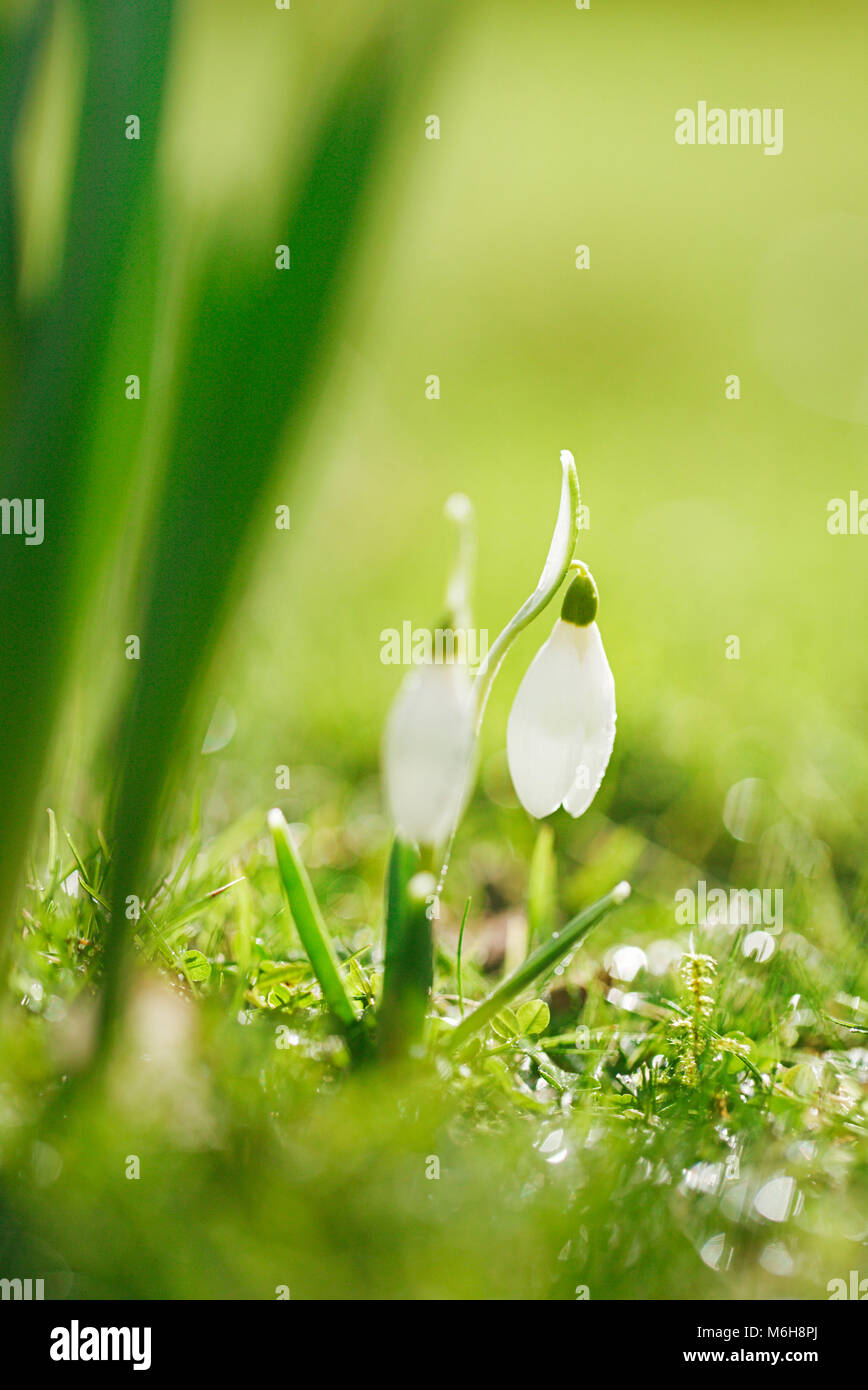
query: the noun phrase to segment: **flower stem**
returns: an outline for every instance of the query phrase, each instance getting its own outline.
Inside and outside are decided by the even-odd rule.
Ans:
[[[546,562],[536,588],[497,637],[479,668],[474,682],[475,726],[478,734],[493,681],[508,649],[520,632],[545,608],[559,588],[569,568],[577,540],[580,503],[580,493],[574,458],[570,451],[562,450],[560,456],[562,471],[561,494],[558,515]]]
[[[475,559],[475,534],[473,505],[464,494],[457,493],[450,495],[445,507],[445,515],[457,526],[458,542],[456,560],[447,587],[446,604],[449,624],[455,629],[467,631],[472,623],[471,600]]]
[[[390,859],[388,878],[385,961],[382,997],[377,1017],[377,1050],[382,1057],[392,1059],[407,1055],[421,1040],[433,981],[433,939],[429,912],[436,880],[430,873],[418,872],[418,850],[396,838]]]

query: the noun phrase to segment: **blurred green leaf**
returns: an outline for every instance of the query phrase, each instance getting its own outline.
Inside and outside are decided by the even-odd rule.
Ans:
[[[491,1027],[498,1037],[504,1040],[516,1039],[522,1031],[517,1015],[510,1008],[502,1008],[491,1021]]]
[[[185,972],[190,980],[195,983],[203,983],[210,978],[212,966],[209,961],[201,951],[194,949],[188,949],[183,954],[182,961]]]
[[[21,326],[14,399],[3,443],[4,495],[43,500],[46,536],[40,545],[25,546],[23,538],[0,547],[0,603],[3,661],[0,670],[0,901],[6,914],[14,899],[23,853],[31,828],[37,786],[60,694],[76,612],[77,532],[88,490],[82,471],[87,431],[93,422],[94,394],[113,322],[115,291],[123,270],[131,229],[151,182],[169,41],[171,0],[144,0],[136,6],[91,3],[84,8],[88,56],[79,142],[60,279],[47,304]],[[142,122],[143,138],[138,142],[125,139],[123,118],[133,105]],[[129,469],[134,437],[127,448],[121,446],[114,465],[121,472]]]
[[[517,1011],[517,1020],[520,1033],[524,1036],[531,1036],[542,1034],[547,1028],[550,1021],[550,1011],[548,1005],[542,1000],[537,999],[523,1003]]]
[[[287,422],[295,438],[330,337],[334,313],[348,288],[346,265],[395,92],[394,55],[388,41],[379,35],[343,77],[312,138],[309,157],[278,243],[290,246],[291,270],[276,270],[273,238],[231,256],[222,245],[204,253],[194,317],[179,380],[177,410],[164,491],[154,523],[155,542],[143,588],[144,604],[135,630],[141,634],[142,662],[121,734],[112,835],[119,871],[115,877],[104,997],[103,1038],[107,1037],[116,1014],[125,941],[122,907],[125,896],[147,871],[149,844],[160,805],[196,703],[195,681],[212,652],[230,597],[230,583],[261,507]]]
[[[3,418],[20,350],[20,322],[17,298],[19,261],[17,214],[14,185],[13,153],[21,109],[39,50],[43,42],[53,8],[51,0],[39,0],[28,13],[0,29],[0,393],[0,422]]]

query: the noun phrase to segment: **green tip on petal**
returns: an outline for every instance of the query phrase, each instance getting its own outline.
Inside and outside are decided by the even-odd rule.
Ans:
[[[561,609],[561,619],[579,627],[587,627],[595,620],[598,608],[598,593],[594,579],[589,570],[582,564],[577,564],[576,573],[566,592]]]

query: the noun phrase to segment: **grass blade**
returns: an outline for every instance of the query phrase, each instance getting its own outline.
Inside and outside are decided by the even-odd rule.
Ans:
[[[613,908],[624,902],[630,894],[630,885],[623,881],[607,894],[575,917],[554,937],[543,943],[531,953],[519,968],[509,977],[449,1034],[446,1039],[446,1051],[453,1051],[459,1048],[487,1022],[538,979],[549,971],[586,936],[593,926]]]
[[[341,980],[340,967],[333,944],[303,862],[294,844],[285,819],[278,809],[269,812],[268,822],[274,842],[280,876],[298,934],[321,988],[324,1000],[333,1015],[344,1028],[351,1030],[358,1017]]]

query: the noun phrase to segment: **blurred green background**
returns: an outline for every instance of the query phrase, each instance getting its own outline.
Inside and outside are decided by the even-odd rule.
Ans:
[[[868,922],[865,537],[829,535],[827,502],[868,488],[864,452],[868,405],[868,194],[858,158],[868,99],[859,63],[868,17],[851,3],[735,4],[724,7],[488,0],[452,6],[295,0],[290,11],[230,0],[142,7],[140,100],[160,97],[147,22],[151,8],[171,21],[161,125],[144,131],[140,200],[119,204],[111,233],[117,272],[88,361],[74,437],[38,454],[46,496],[46,546],[62,530],[64,564],[29,591],[34,556],[3,554],[6,613],[21,587],[41,625],[40,694],[8,663],[6,713],[31,704],[40,730],[25,777],[7,749],[7,779],[32,790],[8,812],[46,854],[45,807],[89,854],[111,823],[143,882],[153,824],[155,883],[183,863],[192,824],[210,889],[242,867],[258,883],[263,813],[274,800],[312,831],[308,858],[337,917],[376,926],[386,835],[377,781],[380,732],[401,672],[380,662],[381,630],[437,620],[454,546],[442,503],[456,489],[473,498],[479,527],[475,622],[493,638],[536,582],[555,516],[561,448],[573,450],[590,523],[579,548],[601,588],[600,626],[617,685],[618,731],[612,767],[587,817],[554,822],[565,912],[629,874],[638,893],[598,946],[675,935],[671,894],[697,877],[787,889],[788,925],[840,959],[838,987],[859,995]],[[384,1296],[542,1296],[560,1243],[561,1197],[546,1190],[534,1225],[512,1212],[527,1257],[493,1279],[478,1207],[497,1159],[473,1150],[449,1220],[469,1233],[456,1261],[413,1197],[390,1208],[404,1169],[388,1123],[369,1151],[362,1098],[312,1124],[309,1152],[287,1159],[295,1178],[315,1152],[324,1172],[316,1235],[295,1236],[308,1292],[364,1295],[373,1269]],[[15,296],[35,322],[66,286],[66,360],[74,365],[86,277],[65,259],[88,45],[98,32],[107,70],[125,35],[100,5],[58,3],[49,19],[11,142],[19,259]],[[487,918],[523,902],[533,827],[512,796],[503,754],[509,703],[551,619],[544,615],[513,648],[488,705],[479,788],[457,849],[444,930],[471,894]],[[207,1275],[165,1264],[142,1275],[91,1250],[90,1288],[183,1297],[197,1278],[205,1295],[262,1296],[273,1232],[293,1230],[305,1203],[257,1177],[227,1223],[208,1228],[226,1260]],[[220,1033],[216,1006],[203,1025],[203,1053],[231,1095],[216,1105],[171,1220],[182,1222],[218,1202],[268,1122],[248,1094],[261,1059]],[[698,103],[784,109],[784,152],[676,145],[674,112]],[[80,1142],[108,1156],[87,1172],[88,1200],[129,1222],[128,1193],[104,1175],[137,1142],[89,1112],[81,1133],[39,1139],[71,1162]],[[322,256],[322,299],[284,312],[261,286],[292,227],[293,276],[304,275],[305,228],[317,226],[309,264],[333,227],[336,251]],[[642,1275],[663,1298],[697,1275],[695,1254],[673,1239],[671,1269]],[[123,659],[126,634],[145,631],[164,645],[157,679]],[[18,1085],[38,1075],[32,1021],[6,1045]],[[592,1183],[600,1230],[622,1170],[617,1141]],[[617,1240],[597,1279],[614,1297],[636,1296]],[[10,445],[3,495],[25,494],[31,455]],[[72,1202],[59,1225],[81,1263],[90,1244]],[[4,400],[25,397],[3,321]],[[157,1105],[165,1162],[180,1168],[185,1147]],[[663,1242],[647,1191],[633,1215],[651,1246]],[[36,7],[15,3],[2,6],[7,38]],[[107,106],[118,121],[139,99],[121,84]],[[328,1213],[348,1204],[358,1228],[332,1232]],[[765,1277],[748,1257],[738,1289],[749,1296]],[[354,129],[359,160],[332,169]],[[142,401],[124,399],[129,372],[142,375]],[[367,1175],[351,1201],[354,1145]],[[290,766],[291,791],[275,792],[275,767]],[[32,371],[53,372],[52,336]],[[800,1296],[824,1278],[802,1264]],[[291,507],[290,531],[274,528],[276,506]],[[198,753],[216,707],[214,752]],[[55,1192],[37,1178],[32,1213]],[[575,268],[576,245],[590,247],[590,269]],[[97,143],[92,188],[105,191],[102,167]],[[724,396],[731,373],[740,377],[740,400]],[[440,117],[440,139],[425,138],[429,115]]]
[[[225,639],[213,688],[235,708],[239,727],[223,758],[253,805],[267,797],[275,763],[314,759],[372,765],[397,672],[379,662],[381,629],[435,619],[452,550],[441,504],[457,488],[473,497],[480,527],[476,622],[493,636],[537,578],[557,497],[559,448],[573,449],[591,522],[581,548],[602,586],[601,625],[619,688],[619,759],[633,748],[694,771],[711,808],[740,776],[774,774],[812,816],[859,819],[865,682],[861,634],[868,602],[860,538],[828,535],[826,503],[864,485],[866,197],[849,138],[865,116],[866,94],[850,54],[864,23],[846,4],[819,18],[811,5],[789,6],[784,27],[771,7],[737,6],[715,16],[674,7],[601,6],[592,15],[565,3],[464,5],[442,60],[407,97],[394,126],[347,311],[335,328],[333,369],[306,438],[302,467],[272,481],[269,500],[291,506],[291,532],[277,532],[263,508],[239,609]],[[218,3],[179,6],[161,169],[167,244],[161,248],[163,285],[190,269],[191,226],[219,226],[224,237],[264,223],[322,86],[374,23],[376,6],[298,4],[286,15]],[[770,159],[756,147],[682,148],[673,141],[674,110],[700,101],[784,108],[784,153]],[[97,445],[104,455],[126,449],[131,412],[113,385],[142,354],[127,335],[139,316],[131,293],[112,341],[112,387]],[[84,736],[93,726],[94,683],[107,678],[110,621],[125,636],[129,609],[114,616],[109,585],[85,641],[76,684]],[[485,731],[488,751],[502,747],[505,715],[540,628],[524,636],[496,688]],[[105,498],[107,539],[128,562],[131,538],[147,514],[139,496]],[[145,387],[145,428],[165,402]],[[727,374],[740,375],[741,400],[724,399]],[[424,138],[427,114],[440,115],[440,141]],[[590,270],[575,269],[576,244],[590,246]],[[727,635],[741,639],[740,660],[725,660]],[[440,400],[425,398],[428,374],[440,376]],[[153,366],[172,352],[165,328]],[[49,159],[34,165],[56,187]]]

